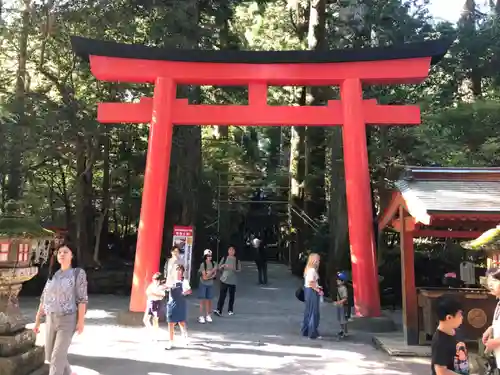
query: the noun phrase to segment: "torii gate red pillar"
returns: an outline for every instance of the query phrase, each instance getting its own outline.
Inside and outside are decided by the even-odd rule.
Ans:
[[[151,123],[145,178],[130,308],[134,312],[143,312],[146,304],[145,289],[154,272],[158,272],[164,220],[173,125],[301,126],[343,126],[343,135],[346,187],[354,293],[357,313],[361,316],[371,317],[380,316],[378,270],[375,251],[368,156],[366,137],[366,124],[388,125],[393,124],[415,125],[420,123],[420,112],[417,106],[396,106],[378,105],[375,100],[363,100],[361,84],[419,83],[427,77],[430,65],[444,55],[451,41],[430,41],[398,47],[321,52],[307,51],[262,52],[240,51],[192,51],[166,50],[136,45],[127,45],[73,37],[72,42],[76,54],[90,60],[92,73],[100,80],[136,83],[155,83],[154,99],[145,98],[138,103],[101,103],[98,109],[98,120],[103,123]],[[269,85],[323,86],[340,85],[341,101],[329,101],[327,106],[317,107],[268,106],[267,101],[267,89]],[[176,84],[207,85],[249,85],[249,105],[189,105],[187,101],[175,98]]]
[[[378,266],[374,239],[372,201],[366,132],[364,117],[361,80],[357,78],[351,78],[346,80],[340,85],[340,90],[344,114],[343,139],[346,192],[351,261],[353,281],[363,280],[368,275],[370,281],[363,284],[355,293],[356,314],[373,317],[380,315],[380,301],[378,275]]]

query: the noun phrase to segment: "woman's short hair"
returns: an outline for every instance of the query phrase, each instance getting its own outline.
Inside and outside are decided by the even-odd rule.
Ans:
[[[73,250],[74,248],[69,242],[65,241],[64,242],[55,247],[55,248],[52,252],[49,262],[48,277],[49,280],[53,280],[52,279],[54,275],[60,267],[56,259],[57,259],[57,254],[60,249],[64,247],[68,248],[72,253],[72,257],[71,264],[73,268],[76,268],[78,264],[77,256],[76,251]]]

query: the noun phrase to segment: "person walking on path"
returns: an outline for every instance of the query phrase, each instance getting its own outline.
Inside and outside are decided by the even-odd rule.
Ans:
[[[233,246],[229,247],[227,256],[222,257],[219,263],[219,268],[222,272],[220,279],[220,288],[219,297],[216,310],[213,312],[218,316],[222,316],[223,312],[223,308],[227,294],[229,292],[228,315],[234,315],[234,309],[235,295],[237,280],[237,273],[241,271],[241,264],[235,254],[236,252]]]
[[[35,321],[34,332],[39,333],[42,314],[46,316],[45,349],[45,360],[50,363],[49,370],[49,375],[72,375],[71,368],[68,361],[68,350],[75,332],[80,335],[84,330],[86,309],[88,301],[87,286],[87,279],[85,271],[80,268],[72,268],[75,261],[72,250],[67,245],[62,245],[55,251],[60,268],[55,273],[51,268],[48,280],[44,288]]]
[[[167,287],[164,300],[161,305],[161,309],[159,314],[164,317],[166,313],[166,305],[168,302],[168,287],[172,285],[176,281],[177,277],[176,266],[180,264],[184,265],[184,261],[181,258],[180,251],[177,246],[173,246],[171,250],[171,256],[166,261],[164,265],[164,270],[163,274],[166,288]]]
[[[198,291],[198,297],[200,301],[200,315],[197,321],[202,324],[207,323],[211,323],[212,319],[210,315],[212,311],[212,305],[214,282],[217,271],[217,263],[213,261],[212,251],[209,248],[204,251],[203,261],[201,264],[198,272],[200,276],[200,283]]]
[[[182,264],[178,264],[175,269],[177,273],[175,282],[170,287],[169,299],[167,305],[167,317],[169,336],[169,340],[166,349],[168,350],[172,348],[175,330],[175,325],[178,324],[180,328],[182,336],[186,345],[188,340],[186,323],[187,317],[187,304],[185,298],[185,296],[192,293],[190,285],[188,280],[184,278],[185,269]]]
[[[305,306],[304,315],[301,331],[302,335],[311,339],[316,339],[320,338],[318,330],[320,319],[320,298],[323,294],[323,291],[319,284],[319,277],[318,272],[320,261],[320,256],[315,253],[311,253],[308,258],[307,264],[304,270],[304,302]]]
[[[177,276],[176,265],[180,264],[184,265],[183,259],[180,258],[180,251],[178,247],[174,246],[171,251],[171,256],[166,262],[164,268],[164,277],[166,281],[166,285],[168,286],[172,285],[172,283],[176,282]]]
[[[158,331],[159,325],[159,315],[161,311],[161,305],[162,301],[165,297],[165,286],[161,285],[160,281],[162,276],[160,272],[158,272],[153,275],[151,284],[148,287],[146,291],[147,299],[147,304],[145,314],[143,320],[145,327],[149,329],[153,328],[155,333]]]
[[[255,236],[251,241],[251,245],[254,251],[255,257],[255,262],[257,267],[258,273],[258,281],[259,285],[267,285],[268,281],[267,268],[267,256],[265,248],[263,242],[259,236]]]

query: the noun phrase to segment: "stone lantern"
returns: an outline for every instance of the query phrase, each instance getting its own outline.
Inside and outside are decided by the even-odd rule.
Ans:
[[[28,281],[37,274],[38,268],[31,265],[32,246],[39,240],[52,237],[52,233],[43,229],[36,220],[23,216],[20,208],[16,203],[8,202],[4,215],[0,216],[0,375],[25,375],[34,374],[39,375],[48,373],[48,369],[44,362],[44,348],[35,346],[36,337],[33,331],[25,328],[27,322],[19,309],[18,296],[24,282]]]

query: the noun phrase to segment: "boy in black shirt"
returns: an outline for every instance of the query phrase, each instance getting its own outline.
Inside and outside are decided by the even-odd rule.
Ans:
[[[467,350],[464,342],[458,339],[456,335],[456,330],[462,323],[463,318],[461,306],[459,302],[448,297],[440,297],[436,303],[436,312],[439,320],[439,324],[432,340],[432,358],[431,367],[432,375],[469,375],[469,364]]]

